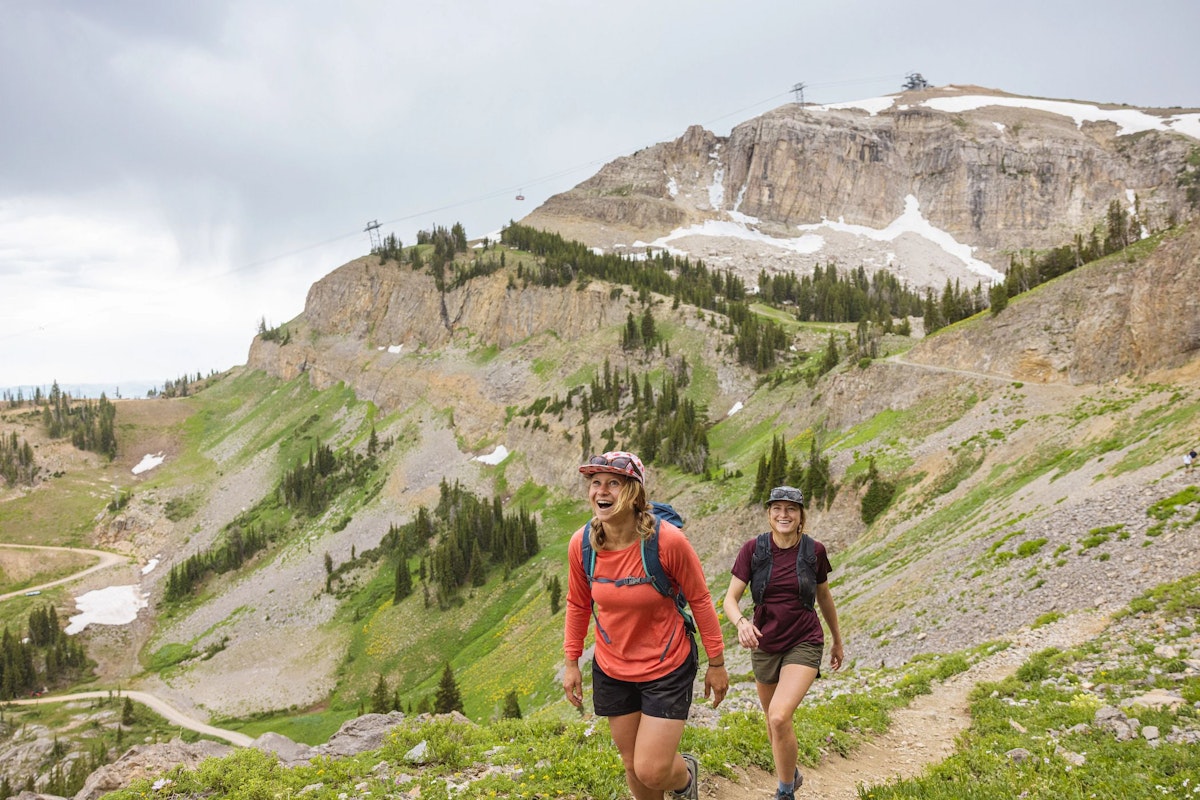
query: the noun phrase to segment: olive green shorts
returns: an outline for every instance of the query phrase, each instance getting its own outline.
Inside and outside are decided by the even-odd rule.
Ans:
[[[821,643],[802,642],[785,651],[776,653],[766,653],[756,649],[751,652],[752,666],[756,681],[765,684],[778,684],[781,668],[785,665],[796,664],[816,668],[819,676],[824,647]]]

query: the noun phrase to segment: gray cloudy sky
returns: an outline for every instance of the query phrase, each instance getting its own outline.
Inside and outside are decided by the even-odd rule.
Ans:
[[[831,103],[895,93],[908,72],[919,71],[934,84],[974,84],[1032,96],[1137,105],[1200,107],[1200,73],[1195,46],[1200,6],[1195,0],[1019,0],[982,4],[956,0],[785,2],[678,0],[397,2],[224,0],[220,2],[0,0],[0,385],[153,382],[242,364],[260,317],[275,325],[298,314],[313,281],[370,248],[363,228],[371,219],[409,243],[419,229],[462,222],[471,237],[488,233],[591,175],[605,162],[701,124],[718,133],[792,99],[789,88],[803,80],[808,102]]]

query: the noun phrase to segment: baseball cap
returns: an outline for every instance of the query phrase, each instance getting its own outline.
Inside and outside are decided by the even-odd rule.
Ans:
[[[644,484],[644,467],[639,457],[631,452],[621,451],[611,451],[600,455],[595,455],[590,458],[587,463],[578,468],[581,473],[589,476],[600,472],[617,474],[632,478]]]

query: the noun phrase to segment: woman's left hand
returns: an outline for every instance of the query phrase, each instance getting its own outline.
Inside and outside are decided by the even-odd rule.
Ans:
[[[706,670],[704,681],[704,695],[706,699],[711,695],[714,708],[718,707],[726,695],[729,685],[729,678],[725,666],[709,666]]]
[[[844,655],[843,646],[841,642],[834,642],[831,647],[830,652],[830,665],[832,670],[836,671],[840,669],[843,663]]]

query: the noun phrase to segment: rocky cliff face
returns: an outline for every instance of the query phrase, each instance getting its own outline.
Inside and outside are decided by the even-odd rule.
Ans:
[[[447,371],[450,361],[435,354],[448,350],[507,349],[537,334],[550,333],[570,342],[599,329],[623,322],[629,307],[627,300],[611,296],[607,287],[594,286],[568,291],[516,287],[508,282],[507,274],[478,278],[458,288],[439,293],[429,273],[380,262],[376,257],[362,257],[334,271],[310,287],[303,314],[292,326],[292,341],[286,346],[256,338],[249,353],[248,365],[290,380],[305,371],[318,389],[343,381],[352,384],[359,396],[387,409],[408,406],[423,398],[445,404],[445,397],[460,398],[465,389],[471,396],[465,400],[472,409],[491,407],[516,402],[523,398],[530,367],[525,363],[520,381],[509,370],[470,369],[472,380],[462,380],[467,368],[460,359]],[[477,382],[490,386],[486,400],[481,396]]]
[[[451,423],[460,446],[476,456],[478,448],[540,436],[536,431],[508,427],[509,408],[525,406],[539,397],[562,394],[574,374],[592,375],[610,355],[615,363],[623,359],[615,333],[630,315],[643,312],[634,291],[585,281],[564,288],[518,287],[509,270],[473,280],[441,293],[428,272],[380,262],[374,255],[349,262],[311,286],[303,313],[288,326],[290,341],[285,345],[255,337],[246,365],[289,381],[304,372],[319,390],[345,381],[360,399],[371,401],[386,412],[418,408],[425,431],[439,414]],[[557,484],[573,464],[574,453],[552,452],[531,464],[537,481]],[[718,394],[727,405],[746,391],[754,378],[743,369],[717,369]],[[716,345],[721,334],[691,313],[672,319]],[[654,312],[662,319],[670,314],[659,303]],[[545,450],[540,441],[531,448]]]
[[[1169,237],[1148,260],[1128,261],[1119,255],[1108,258],[1105,264],[1083,268],[1017,299],[1021,307],[1007,307],[988,325],[957,325],[921,343],[908,357],[915,362],[1007,376],[1020,381],[1084,383],[1100,383],[1124,376],[1143,377],[1157,370],[1179,367],[1194,359],[1200,349],[1200,230],[1194,224],[1177,235]]]
[[[1103,224],[1112,200],[1133,211],[1145,227],[1158,230],[1195,213],[1178,181],[1198,143],[1189,115],[1027,100],[984,89],[949,87],[898,95],[883,110],[787,105],[741,124],[723,138],[694,126],[678,139],[617,160],[574,189],[549,199],[522,222],[608,249],[658,241],[725,264],[750,277],[763,268],[805,272],[818,262],[892,269],[914,285],[941,288],[946,277],[978,280],[983,273],[940,265],[937,248],[904,248],[900,239],[885,236],[913,200],[925,221],[998,271],[1006,269],[1012,252],[1063,245]],[[744,224],[752,236],[740,235],[734,248],[726,231],[686,229],[706,221]],[[823,246],[788,241],[829,219],[841,226],[822,230]],[[996,102],[960,111],[942,110],[967,97],[994,97]],[[862,226],[852,241],[838,243],[848,226]]]

